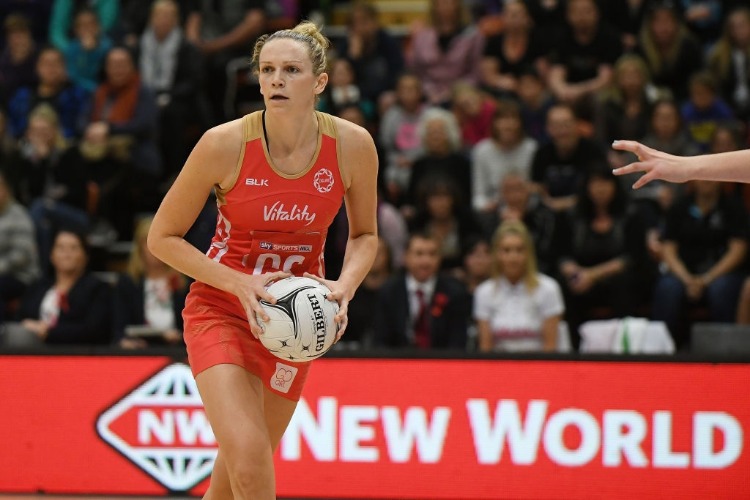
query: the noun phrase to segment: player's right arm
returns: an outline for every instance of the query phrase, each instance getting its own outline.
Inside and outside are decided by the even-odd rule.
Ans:
[[[280,272],[261,275],[248,275],[213,260],[184,240],[184,235],[194,223],[214,185],[225,186],[230,182],[239,159],[242,142],[242,128],[240,120],[214,127],[205,133],[193,150],[179,175],[163,200],[154,218],[148,237],[148,247],[155,256],[175,269],[199,281],[237,296],[247,313],[252,332],[257,336],[261,331],[255,319],[255,312],[265,319],[266,315],[260,306],[258,299],[274,302],[273,297],[263,288],[269,281],[290,275]]]

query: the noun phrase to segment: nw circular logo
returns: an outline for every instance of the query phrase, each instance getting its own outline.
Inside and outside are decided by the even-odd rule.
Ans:
[[[314,187],[321,193],[325,193],[330,192],[334,184],[335,180],[332,172],[328,169],[323,168],[318,170],[314,176],[313,183]]]
[[[207,418],[193,377],[189,367],[182,363],[174,363],[162,369],[101,414],[96,423],[97,432],[104,441],[169,490],[174,491],[188,491],[209,476],[212,471],[218,449],[216,440]]]

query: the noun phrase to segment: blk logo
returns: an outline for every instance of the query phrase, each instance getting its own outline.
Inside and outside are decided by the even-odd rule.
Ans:
[[[187,491],[206,478],[211,473],[217,452],[217,444],[204,411],[194,379],[188,365],[176,363],[164,368],[101,414],[97,421],[97,432],[103,440],[170,491]]]
[[[268,187],[269,183],[268,179],[245,178],[245,184],[248,186],[253,186]]]

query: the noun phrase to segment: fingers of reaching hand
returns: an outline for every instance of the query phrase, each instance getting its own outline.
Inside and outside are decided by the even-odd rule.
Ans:
[[[630,164],[613,170],[613,174],[618,176],[630,174],[640,172],[648,172],[652,166],[644,162],[635,162]]]
[[[633,185],[633,189],[637,189],[642,187],[644,186],[656,178],[656,177],[653,172],[654,171],[649,171],[638,179]]]

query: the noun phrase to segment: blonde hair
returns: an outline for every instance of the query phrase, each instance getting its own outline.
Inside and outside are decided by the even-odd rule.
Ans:
[[[678,16],[672,9],[663,7],[656,6],[643,22],[639,34],[639,40],[644,57],[652,70],[656,73],[661,72],[666,65],[674,62],[678,55],[681,44],[686,39],[694,39],[688,29]],[[673,43],[665,57],[662,56],[657,48],[656,43],[651,32],[651,24],[657,12],[663,10],[667,11],[672,15],[674,22],[678,25],[676,37]]]
[[[313,73],[318,76],[326,71],[328,65],[326,51],[330,45],[330,41],[326,38],[315,24],[310,21],[302,21],[291,29],[280,30],[273,33],[260,36],[255,43],[252,55],[252,65],[255,72],[259,71],[259,57],[262,49],[267,42],[276,39],[289,39],[297,41],[303,44],[308,48],[308,52],[313,68]]]
[[[502,265],[497,258],[496,255],[499,250],[502,241],[506,236],[513,235],[517,236],[522,239],[527,256],[526,264],[526,268],[523,279],[528,289],[533,290],[538,286],[539,282],[535,249],[533,241],[527,228],[523,222],[510,220],[502,223],[495,232],[493,236],[492,243],[493,260],[492,261],[492,274],[493,278],[498,278],[502,276],[504,272]]]
[[[625,54],[616,61],[614,68],[614,72],[615,76],[609,86],[601,92],[600,97],[602,101],[610,100],[616,102],[621,103],[624,97],[619,86],[619,79],[623,71],[629,67],[633,67],[639,71],[643,78],[643,86],[645,90],[651,79],[650,71],[646,62],[642,57],[636,54]]]
[[[746,7],[739,7],[731,11],[726,17],[722,36],[713,47],[710,53],[708,61],[708,66],[719,80],[724,80],[729,77],[732,61],[732,53],[734,49],[730,37],[730,31],[729,26],[731,17],[738,15],[744,16],[750,23],[750,8]],[[750,48],[745,53],[746,56],[750,56]]]
[[[27,123],[31,123],[32,120],[37,119],[41,119],[46,122],[55,129],[55,146],[59,149],[63,149],[67,146],[67,142],[64,136],[60,122],[59,116],[55,109],[50,104],[42,103],[32,109],[28,116]]]
[[[136,283],[145,276],[145,266],[142,252],[150,229],[153,221],[153,217],[144,217],[138,221],[135,228],[133,238],[133,245],[129,257],[126,269],[126,272]],[[169,277],[174,279],[178,288],[186,285],[186,279],[182,274],[168,266],[166,267],[170,270]]]

